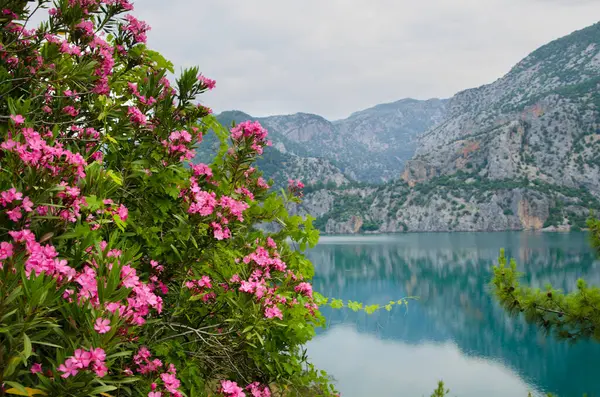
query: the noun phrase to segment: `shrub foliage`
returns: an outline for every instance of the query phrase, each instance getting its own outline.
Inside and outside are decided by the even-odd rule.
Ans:
[[[0,395],[105,396],[207,396],[333,395],[334,391],[325,374],[308,362],[303,346],[324,321],[316,304],[325,302],[311,291],[312,264],[302,255],[302,250],[317,243],[318,233],[312,226],[312,219],[288,215],[285,202],[299,200],[300,193],[294,186],[283,194],[275,194],[252,163],[268,143],[267,132],[258,123],[244,122],[229,131],[221,127],[196,98],[216,85],[196,68],[184,69],[173,84],[167,78],[173,64],[145,46],[148,25],[127,13],[133,9],[128,0],[7,0],[0,11],[0,381]],[[194,150],[210,130],[222,142],[213,164],[190,164]],[[45,20],[33,30],[27,25],[34,12],[47,8]],[[269,222],[278,224],[278,232],[267,234],[253,226]]]

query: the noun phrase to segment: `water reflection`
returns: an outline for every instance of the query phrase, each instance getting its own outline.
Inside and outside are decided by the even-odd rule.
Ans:
[[[548,339],[537,328],[507,316],[489,294],[490,265],[496,261],[500,247],[519,261],[520,269],[527,273],[527,282],[540,287],[549,282],[566,290],[574,288],[577,279],[583,277],[600,286],[600,273],[584,234],[510,233],[439,233],[357,238],[326,237],[309,255],[316,267],[315,289],[327,296],[356,300],[369,304],[385,302],[409,295],[419,296],[420,300],[410,304],[408,312],[396,309],[391,313],[383,311],[370,316],[346,311],[325,311],[331,327],[322,331],[308,349],[315,362],[336,377],[344,396],[428,396],[438,379],[443,378],[456,396],[526,396],[528,392],[552,392],[563,396],[600,395],[600,381],[596,379],[600,366],[594,360],[600,356],[600,344],[582,343],[573,346]]]

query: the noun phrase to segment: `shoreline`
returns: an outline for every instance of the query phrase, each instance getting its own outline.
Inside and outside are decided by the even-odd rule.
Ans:
[[[526,229],[514,230],[510,229],[500,230],[446,230],[424,231],[393,232],[372,232],[350,233],[330,233],[320,232],[320,237],[340,237],[363,236],[375,236],[394,235],[413,234],[436,233],[458,234],[463,233],[495,233],[518,232],[522,232],[535,234],[544,233],[554,233],[558,234],[575,233],[586,233],[590,230],[586,228],[587,229],[571,230],[559,230],[537,229]]]

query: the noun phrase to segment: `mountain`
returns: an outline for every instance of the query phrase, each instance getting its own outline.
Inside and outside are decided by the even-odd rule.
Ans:
[[[260,171],[262,171],[266,179],[274,180],[273,188],[278,189],[286,187],[288,179],[298,179],[309,185],[317,185],[332,188],[353,183],[341,170],[326,159],[322,158],[312,157],[299,150],[303,146],[299,145],[296,150],[306,155],[302,157],[288,151],[286,147],[295,148],[295,143],[269,128],[269,137],[273,142],[273,147],[265,148],[263,155],[257,159],[256,164]],[[197,154],[194,160],[195,163],[201,162],[210,163],[218,150],[219,142],[214,134],[207,134],[197,150]],[[230,126],[248,120],[258,120],[241,111],[226,111],[217,116],[218,121],[225,126]],[[264,120],[258,119],[265,125]]]
[[[598,167],[600,163],[600,144],[596,144],[600,128],[600,90],[600,22],[543,46],[518,63],[508,74],[491,84],[458,93],[449,101],[447,117],[444,121],[421,136],[414,160],[417,160],[417,169],[424,167],[434,170],[433,175],[448,175],[460,170],[477,170],[478,175],[495,180],[500,179],[526,177],[569,187],[586,187],[594,191],[600,190]],[[409,163],[404,179],[409,180],[413,169]]]
[[[318,164],[322,164],[327,175],[335,173],[326,183],[333,179],[336,183],[351,179],[361,182],[380,183],[397,178],[404,167],[405,162],[413,156],[417,147],[416,136],[444,119],[447,100],[433,99],[423,101],[412,99],[404,99],[393,103],[383,104],[354,113],[344,120],[330,121],[318,115],[302,113],[264,117],[253,117],[241,111],[227,111],[216,116],[221,123],[229,126],[233,122],[237,123],[247,120],[257,120],[269,130],[269,136],[275,146],[265,151],[266,164],[281,160],[285,163],[280,174],[293,175],[294,169],[285,170],[289,166],[312,171],[294,176],[309,182],[319,180]],[[214,138],[208,136],[196,161],[206,160],[214,151],[212,145],[217,144]],[[265,174],[278,180],[282,177],[266,169]],[[300,165],[304,158],[309,158],[313,165]]]
[[[379,105],[372,108],[357,112],[345,119],[331,122],[317,115],[301,113],[285,116],[275,116],[259,119],[265,126],[277,136],[273,141],[283,143],[286,151],[300,156],[325,158],[330,161],[355,180],[363,182],[378,183],[396,178],[403,168],[405,161],[412,157],[416,148],[416,136],[441,121],[445,115],[446,101],[437,99],[424,100],[404,99],[397,102]]]
[[[319,227],[328,233],[470,230],[568,229],[572,227],[584,227],[590,209],[600,209],[600,54],[600,22],[542,46],[513,67],[505,76],[490,84],[460,92],[447,101],[441,101],[443,120],[416,137],[416,153],[406,164],[400,178],[384,185],[365,189],[330,189],[311,192],[297,212],[316,212]]]

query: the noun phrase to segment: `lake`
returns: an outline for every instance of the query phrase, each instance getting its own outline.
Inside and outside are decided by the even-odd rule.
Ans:
[[[600,343],[580,342],[574,345],[555,341],[534,326],[527,325],[522,319],[508,316],[490,295],[491,266],[496,263],[500,248],[505,248],[507,256],[516,258],[521,271],[527,273],[522,282],[542,288],[549,282],[564,290],[574,290],[577,278],[585,278],[591,285],[600,285],[600,270],[585,233],[553,233],[507,232],[503,233],[428,233],[373,236],[322,237],[318,246],[307,253],[316,269],[313,287],[325,296],[359,301],[368,304],[379,304],[409,296],[418,296],[419,300],[409,302],[408,308],[396,307],[390,312],[383,310],[371,315],[343,310],[323,309],[328,324],[308,346],[308,353],[314,363],[333,377],[343,397],[412,397],[429,396],[441,379],[451,391],[450,396],[465,397],[497,396],[526,397],[529,391],[534,397],[550,391],[561,397],[580,396],[587,391],[589,397],[600,396]]]

